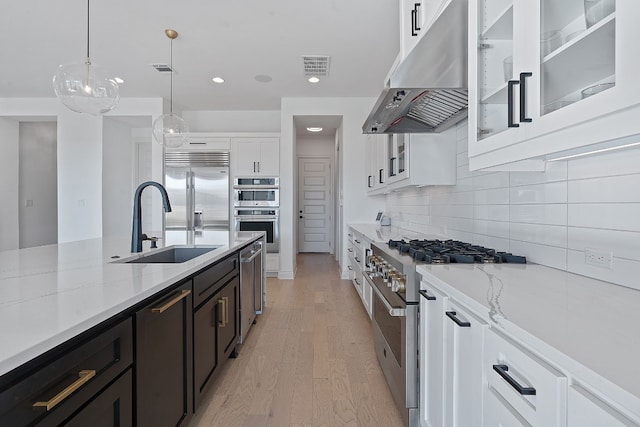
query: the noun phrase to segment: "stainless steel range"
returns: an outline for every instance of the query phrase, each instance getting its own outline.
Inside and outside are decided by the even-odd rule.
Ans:
[[[438,264],[461,263],[526,263],[526,258],[472,244],[450,240],[443,241],[439,240],[391,240],[387,243],[372,243],[372,255],[367,259],[365,275],[374,292],[372,313],[374,343],[377,357],[381,366],[392,394],[405,419],[405,423],[412,427],[419,425],[418,391],[419,387],[418,338],[419,279],[416,272],[416,265],[424,263]]]

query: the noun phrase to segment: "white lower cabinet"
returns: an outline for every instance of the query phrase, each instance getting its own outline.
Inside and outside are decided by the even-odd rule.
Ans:
[[[580,386],[573,384],[568,391],[568,410],[567,427],[638,427],[640,424],[634,422],[617,410],[608,404]]]
[[[487,324],[458,303],[453,301],[440,291],[422,281],[421,288],[419,337],[420,395],[420,418],[422,427],[466,427],[481,426],[482,369],[481,358],[477,355],[482,354],[483,338]]]
[[[444,305],[448,298],[443,294],[422,282],[419,312],[420,319],[419,324],[419,370],[420,374],[419,397],[420,423],[421,427],[438,427],[443,426],[444,404],[444,382],[443,369],[444,353],[443,349],[444,339]]]
[[[372,315],[372,290],[363,274],[366,269],[368,258],[371,252],[370,245],[370,241],[360,233],[350,227],[346,244],[348,258],[347,261],[347,268],[349,271],[349,278],[352,282],[360,297],[370,319]]]
[[[495,422],[510,414],[523,425],[530,425],[536,427],[562,427],[566,425],[567,406],[566,402],[567,388],[567,378],[558,370],[520,346],[506,336],[491,328],[486,334],[483,362],[483,373],[486,379],[486,385],[483,389],[483,417],[485,426],[501,425]]]

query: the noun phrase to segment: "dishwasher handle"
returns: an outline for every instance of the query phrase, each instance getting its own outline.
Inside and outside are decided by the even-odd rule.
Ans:
[[[247,263],[253,261],[257,256],[261,255],[262,251],[262,248],[261,248],[257,250],[252,250],[248,253],[252,254],[248,257],[244,257],[246,253],[241,253],[241,262],[243,263]]]

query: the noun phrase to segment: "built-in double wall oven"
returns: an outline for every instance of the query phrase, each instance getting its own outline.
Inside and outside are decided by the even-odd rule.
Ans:
[[[279,253],[279,178],[235,178],[233,188],[233,199],[234,205],[233,214],[235,231],[264,231],[266,235],[266,251],[272,253]]]

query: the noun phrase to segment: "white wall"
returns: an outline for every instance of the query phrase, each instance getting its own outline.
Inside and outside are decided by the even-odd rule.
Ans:
[[[3,200],[0,204],[0,251],[19,248],[19,232],[18,209],[19,191],[17,183],[18,181],[19,151],[18,147],[19,131],[19,121],[0,117],[0,149],[2,153],[0,157],[0,200]]]
[[[19,196],[18,200],[19,222],[19,248],[26,248],[57,243],[57,129],[56,122],[19,122],[19,173],[18,180]]]
[[[327,157],[333,159],[335,147],[335,135],[298,135],[296,139],[297,141],[296,145],[297,153],[297,157]]]
[[[183,111],[182,116],[189,126],[190,131],[195,132],[280,132],[280,111]]]
[[[280,255],[280,278],[293,278],[295,273],[295,221],[296,215],[294,203],[295,180],[297,176],[294,127],[293,118],[298,115],[326,115],[343,117],[342,132],[342,163],[336,166],[343,171],[343,228],[341,236],[346,235],[345,225],[349,223],[370,222],[375,212],[383,207],[384,199],[366,197],[365,166],[364,158],[366,137],[362,133],[361,127],[375,102],[375,98],[283,98],[281,112],[280,183],[281,210],[280,215],[281,246]],[[341,260],[345,260],[347,255],[342,251]],[[347,265],[343,261],[340,265]]]
[[[102,236],[120,236],[130,234],[132,225],[133,175],[134,171],[132,133],[131,127],[117,120],[105,117],[103,125],[102,164]]]
[[[640,149],[626,150],[584,158],[547,163],[546,172],[469,172],[467,152],[467,122],[458,126],[458,150],[457,185],[444,187],[425,187],[402,193],[392,193],[386,196],[386,212],[390,214],[393,224],[406,229],[468,241],[527,256],[529,261],[639,289],[640,257]],[[585,248],[592,248],[613,253],[613,269],[585,265]]]
[[[74,113],[62,106],[56,98],[0,98],[0,117],[14,118],[29,117],[56,117],[58,125],[57,131],[58,155],[58,242],[64,242],[99,237],[102,233],[102,132],[103,118]],[[129,116],[151,116],[152,120],[163,113],[161,98],[122,98],[114,111],[106,115]],[[163,182],[162,162],[163,151],[161,145],[155,144],[152,149],[153,165],[152,174],[155,181]],[[152,229],[161,231],[163,215],[160,198],[157,194],[154,204]]]

